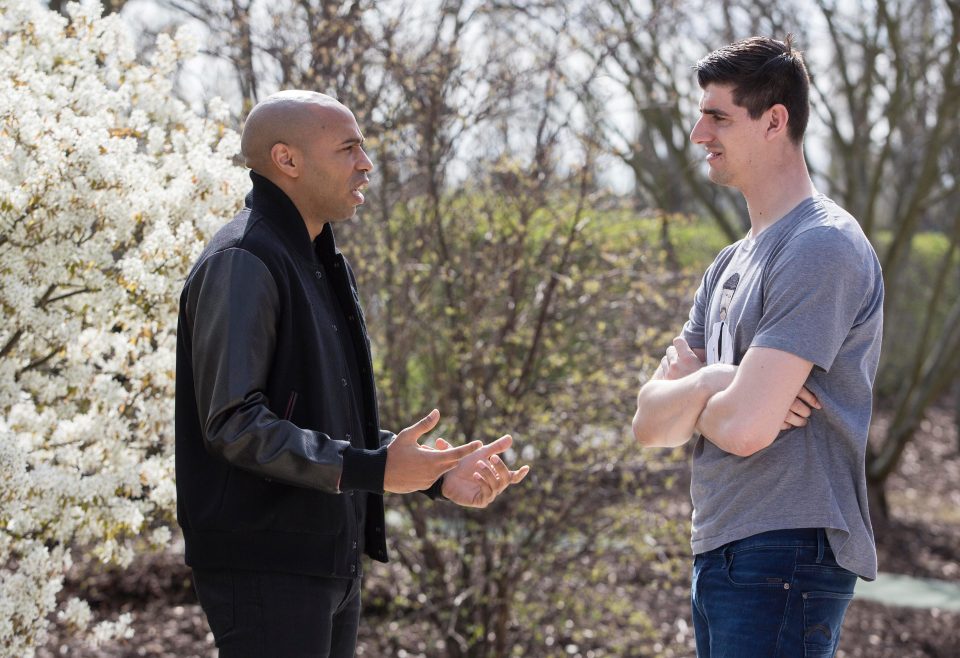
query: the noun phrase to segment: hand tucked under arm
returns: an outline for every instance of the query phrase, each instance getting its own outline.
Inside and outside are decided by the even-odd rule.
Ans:
[[[737,370],[736,366],[721,364],[709,365],[679,379],[672,380],[662,378],[662,370],[642,387],[638,395],[637,411],[634,417],[632,427],[635,438],[643,445],[649,447],[673,447],[685,444],[696,430],[697,421],[710,398],[730,385]]]
[[[739,456],[749,456],[771,444],[785,425],[798,426],[806,423],[802,406],[820,408],[815,396],[802,397],[805,383],[812,369],[812,363],[792,354],[771,348],[751,347],[744,356],[730,385],[709,398],[696,422],[696,429],[721,449]],[[797,405],[798,399],[803,406]]]
[[[781,432],[797,427],[802,427],[807,425],[809,418],[812,414],[814,409],[823,409],[822,405],[816,395],[805,386],[803,386],[797,396],[790,408],[780,428]]]

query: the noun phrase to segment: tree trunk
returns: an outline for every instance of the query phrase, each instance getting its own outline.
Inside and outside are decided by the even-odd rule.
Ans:
[[[872,480],[868,478],[867,482],[868,502],[870,518],[874,533],[876,537],[884,536],[890,528],[891,518],[885,490],[885,479],[879,480]]]

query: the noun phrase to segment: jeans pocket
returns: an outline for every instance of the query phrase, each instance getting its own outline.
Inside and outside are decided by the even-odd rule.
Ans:
[[[853,597],[853,592],[809,591],[802,593],[804,617],[804,657],[809,658],[827,658],[833,656],[837,648],[843,620],[848,606]]]
[[[730,584],[736,587],[770,589],[788,589],[794,569],[796,551],[792,548],[772,547],[773,548],[760,547],[735,551],[725,552],[726,575]]]
[[[196,592],[215,640],[219,644],[223,637],[233,630],[236,616],[235,605],[236,595],[233,574],[225,570],[195,570],[193,574]]]

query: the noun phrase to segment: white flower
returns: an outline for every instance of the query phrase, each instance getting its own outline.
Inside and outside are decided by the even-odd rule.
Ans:
[[[144,527],[153,546],[167,545],[176,504],[173,476],[173,404],[177,307],[181,283],[208,236],[236,212],[247,186],[245,173],[231,163],[240,139],[223,125],[228,115],[222,102],[211,101],[204,119],[174,97],[171,75],[181,59],[198,47],[190,32],[160,37],[153,61],[137,63],[133,41],[116,15],[102,19],[99,3],[69,4],[69,20],[35,2],[0,0],[0,246],[0,346],[7,346],[0,360],[0,473],[0,640],[0,655],[29,656],[44,641],[49,618],[85,632],[93,643],[130,635],[129,616],[91,626],[90,609],[81,600],[57,601],[70,556],[66,546],[93,547],[79,557],[129,565]]]
[[[60,621],[79,632],[85,631],[90,623],[92,617],[92,613],[87,603],[75,597],[71,597],[60,611],[57,616]]]

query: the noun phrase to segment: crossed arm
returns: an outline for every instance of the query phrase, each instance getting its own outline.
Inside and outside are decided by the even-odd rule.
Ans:
[[[748,456],[770,445],[782,430],[805,425],[813,409],[820,408],[820,403],[804,385],[812,369],[812,363],[787,352],[769,348],[750,347],[738,366],[716,364],[705,366],[703,350],[691,350],[683,338],[677,338],[669,348],[653,378],[642,387],[638,395],[637,411],[633,421],[633,433],[643,446],[673,447],[686,443],[694,432],[698,432],[723,450],[742,457]]]

